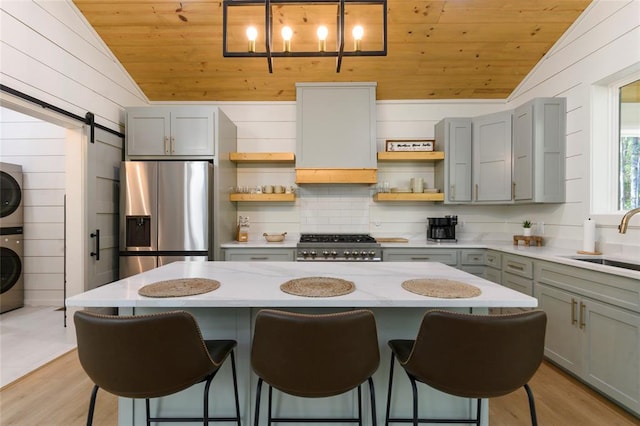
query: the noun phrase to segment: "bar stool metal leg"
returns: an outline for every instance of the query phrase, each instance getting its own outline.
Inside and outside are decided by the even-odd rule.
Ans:
[[[527,393],[528,398],[529,402],[531,419],[532,423],[532,426],[537,426],[537,418],[534,399],[533,394],[528,384],[525,384],[524,387]]]
[[[387,402],[387,406],[385,420],[385,426],[389,426],[390,418],[390,407],[391,403],[392,385],[393,381],[394,365],[395,357],[393,353],[392,352],[391,358],[391,362],[389,371],[390,371],[388,387]]]
[[[97,393],[99,388],[98,385],[94,385],[91,395],[90,401],[90,405],[87,420],[87,426],[92,426],[92,423],[94,414],[96,399]]]

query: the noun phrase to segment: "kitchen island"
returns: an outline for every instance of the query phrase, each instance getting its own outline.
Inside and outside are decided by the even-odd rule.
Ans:
[[[177,262],[67,298],[68,307],[116,307],[121,315],[137,315],[171,309],[184,309],[195,315],[205,338],[231,338],[238,341],[237,355],[241,410],[244,424],[252,424],[256,377],[250,372],[250,345],[255,314],[262,308],[276,308],[306,312],[330,312],[356,308],[367,308],[373,311],[377,322],[381,359],[380,366],[374,377],[378,423],[383,425],[390,354],[385,342],[393,338],[414,338],[425,311],[433,308],[483,314],[493,307],[537,307],[537,300],[478,277],[439,263],[392,262]],[[325,399],[305,400],[278,395],[277,391],[274,395],[274,408],[293,416],[305,413],[313,415],[352,414],[357,406],[353,393]],[[212,292],[189,297],[155,298],[140,296],[137,290],[150,283],[179,278],[206,278],[220,281],[220,287]],[[291,279],[317,276],[338,278],[354,282],[355,290],[349,294],[333,297],[304,297],[281,292],[280,285]],[[409,292],[400,287],[403,281],[419,278],[436,278],[454,280],[473,285],[482,291],[477,297],[449,299],[428,297]],[[474,405],[470,400],[448,396],[426,387],[421,392],[421,410],[433,417],[469,416]],[[170,398],[152,402],[152,408],[166,415],[183,415],[200,411],[200,387],[195,387]],[[216,414],[227,415],[233,412],[230,367],[226,364],[216,378],[212,390],[212,408]],[[397,375],[394,379],[394,413],[410,413],[410,385],[404,374],[396,370]],[[144,424],[144,403],[121,399],[119,405],[119,421],[121,425]],[[370,412],[365,401],[365,417]]]

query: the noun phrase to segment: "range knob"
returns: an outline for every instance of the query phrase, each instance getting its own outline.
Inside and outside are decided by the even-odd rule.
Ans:
[[[362,257],[366,257],[367,256],[367,252],[363,250],[363,251],[360,252],[360,254]]]
[[[315,258],[317,256],[317,252],[315,251],[311,251],[310,254],[312,258]]]
[[[336,252],[335,250],[331,252],[331,256],[334,258],[336,258],[338,254],[337,251]]]
[[[372,250],[372,251],[369,252],[369,256],[373,258],[374,256],[375,258],[376,252]]]
[[[347,250],[343,252],[343,254],[346,258],[350,257],[351,253],[351,252]]]
[[[328,257],[330,254],[331,253],[327,250],[326,250],[322,252],[323,256]]]
[[[310,254],[305,250],[302,251],[302,256],[305,258]]]

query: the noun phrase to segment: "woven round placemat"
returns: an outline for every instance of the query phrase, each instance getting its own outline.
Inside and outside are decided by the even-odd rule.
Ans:
[[[215,280],[200,278],[184,278],[162,281],[147,285],[139,289],[138,293],[143,296],[160,298],[165,297],[182,297],[206,293],[215,290],[220,287],[220,282]]]
[[[280,288],[283,292],[298,296],[313,297],[333,297],[348,294],[355,290],[355,286],[353,282],[341,279],[328,277],[307,277],[290,280],[282,284]]]
[[[446,279],[413,279],[402,282],[402,287],[406,290],[419,295],[441,298],[467,298],[476,297],[481,294],[481,290],[475,286],[457,281]]]

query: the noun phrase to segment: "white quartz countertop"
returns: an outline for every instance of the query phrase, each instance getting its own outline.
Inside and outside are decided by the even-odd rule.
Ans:
[[[537,299],[440,263],[418,262],[232,262],[215,261],[211,262],[176,262],[67,298],[66,305],[72,307],[165,307],[178,308],[201,307],[412,307],[443,308],[533,307],[537,307]],[[316,276],[340,278],[354,282],[356,289],[350,294],[334,297],[302,297],[285,293],[280,290],[280,285],[291,279]],[[482,291],[481,295],[471,298],[447,299],[422,296],[404,290],[401,286],[403,281],[418,278],[439,278],[455,280],[476,286]],[[137,291],[143,286],[160,281],[179,278],[205,278],[217,280],[221,283],[219,288],[211,292],[194,296],[166,298],[155,298],[140,296]]]

